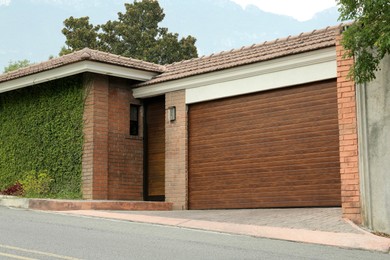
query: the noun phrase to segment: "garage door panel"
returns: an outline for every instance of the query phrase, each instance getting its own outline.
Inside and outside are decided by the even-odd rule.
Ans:
[[[252,158],[254,155],[264,151],[264,152],[269,151],[265,154],[260,154],[262,161],[273,159],[287,160],[284,154],[292,153],[296,153],[289,156],[290,160],[299,159],[303,156],[308,156],[308,155],[320,157],[337,156],[339,154],[332,150],[334,148],[331,146],[324,146],[318,149],[314,148],[309,148],[305,149],[303,148],[299,150],[295,148],[288,149],[281,151],[271,149],[274,147],[266,147],[262,149],[256,150],[252,150],[250,154],[234,151],[224,151],[223,156],[232,157],[229,159],[237,159],[238,156],[243,159],[248,158]],[[215,161],[218,162],[220,159],[221,154],[217,148],[205,145],[201,147],[203,147],[209,151],[203,153],[206,159],[196,158],[190,160],[191,163],[207,163]],[[239,148],[255,147],[256,143],[255,144],[241,145],[235,145]],[[196,150],[200,153],[202,152],[201,148]],[[259,159],[253,159],[257,161]]]
[[[231,156],[242,156],[253,157],[253,154],[260,154],[263,156],[265,155],[261,153],[269,153],[273,154],[278,155],[290,154],[291,152],[310,153],[317,153],[323,151],[334,151],[333,146],[325,140],[321,141],[317,139],[313,138],[306,138],[299,143],[298,144],[292,143],[287,140],[278,140],[274,142],[262,142],[252,138],[252,142],[244,142],[238,142],[240,141],[229,143],[234,146],[236,150],[228,150],[226,145],[222,150],[219,146],[212,145],[208,145],[204,143],[198,148],[193,150],[193,152],[202,152],[211,155],[215,158],[223,157],[223,158]],[[240,150],[241,148],[251,152],[249,153],[241,153]],[[288,147],[285,146],[289,144],[293,144],[296,146]],[[313,147],[313,145],[317,145],[321,147]],[[202,161],[205,159],[198,158]],[[222,144],[222,142],[218,142],[218,144]],[[281,150],[281,148],[285,148]]]
[[[268,193],[269,196],[282,196],[283,194],[282,190],[289,190],[293,191],[297,194],[300,194],[299,190],[307,191],[310,187],[315,187],[314,193],[319,194],[319,190],[335,190],[339,189],[340,185],[337,185],[337,178],[333,179],[326,178],[328,179],[315,179],[310,183],[304,180],[298,180],[286,182],[278,182],[277,185],[273,182],[269,181],[264,181],[259,184],[241,185],[236,181],[229,179],[224,180],[220,182],[213,182],[213,187],[217,188],[223,192],[228,192],[235,193],[240,192],[240,197],[242,197],[245,192],[251,192],[253,197],[253,193],[258,192],[262,194],[258,198],[264,197]],[[210,195],[210,190],[202,188],[193,193],[194,195],[203,193],[204,196],[206,196],[207,191]],[[199,182],[198,185],[210,185],[210,182]],[[338,190],[337,194],[333,194],[339,196],[340,196],[340,191]],[[296,189],[291,188],[294,184]],[[237,197],[237,193],[233,196]],[[229,188],[226,186],[229,185]],[[273,194],[269,193],[272,192]]]
[[[258,105],[251,106],[245,105],[245,107],[240,106],[240,107],[229,110],[229,114],[227,114],[223,111],[213,111],[216,110],[223,110],[224,108],[217,107],[208,109],[203,113],[196,114],[191,120],[199,120],[199,122],[208,122],[207,119],[213,117],[217,121],[223,123],[229,122],[233,119],[238,120],[238,122],[247,122],[248,119],[252,119],[255,115],[260,122],[261,119],[266,120],[271,120],[272,121],[277,120],[282,119],[287,120],[293,118],[297,120],[309,121],[309,118],[305,117],[298,116],[303,113],[307,113],[306,116],[311,117],[315,117],[319,115],[325,115],[332,113],[333,109],[329,108],[329,105],[337,105],[336,101],[329,99],[327,100],[323,100],[323,103],[319,104],[310,104],[312,103],[303,104],[298,107],[290,107],[286,105],[281,105],[278,107],[268,107],[273,105],[271,104],[266,104],[267,107],[261,109],[257,107],[261,104],[261,100],[257,101]],[[323,121],[330,117],[324,117]]]
[[[339,196],[336,195],[332,196],[308,195],[304,196],[285,196],[281,199],[274,197],[265,197],[261,199],[256,200],[250,193],[248,196],[243,198],[238,201],[236,197],[228,198],[215,197],[209,198],[216,202],[215,203],[213,208],[218,209],[228,209],[247,208],[251,208],[253,204],[261,204],[263,208],[286,207],[292,207],[289,205],[293,204],[297,206],[294,207],[308,207],[313,206],[313,200],[317,201],[316,202],[316,206],[320,207],[325,206],[329,206],[329,204],[337,204],[339,200]],[[209,203],[209,200],[201,200],[193,203],[193,206],[199,208]]]
[[[224,146],[224,150],[217,146],[207,145],[203,144],[195,150],[193,152],[203,153],[204,159],[199,157],[190,159],[191,162],[206,162],[211,159],[217,160],[232,157],[237,159],[242,158],[251,158],[258,160],[257,156],[261,156],[261,158],[268,157],[289,155],[289,158],[284,157],[284,159],[295,158],[301,154],[309,155],[310,154],[317,155],[321,158],[320,152],[331,152],[338,156],[338,151],[335,151],[333,146],[325,141],[320,141],[317,139],[306,139],[299,143],[294,143],[287,141],[279,140],[273,143],[271,142],[260,142],[254,139],[251,143],[232,142],[231,145],[233,145],[235,149],[228,149],[228,146]],[[247,150],[244,154],[243,150]],[[205,156],[210,155],[209,158]]]
[[[252,204],[261,204],[263,208],[277,208],[290,207],[291,204],[297,205],[296,207],[312,207],[313,205],[312,201],[315,200],[317,201],[316,206],[319,207],[327,207],[333,204],[337,204],[339,199],[335,198],[324,199],[322,200],[319,198],[310,196],[304,200],[299,200],[277,201],[271,201],[267,200],[261,201],[255,201],[255,202],[248,200],[243,200],[236,204],[236,198],[230,201],[226,201],[222,199],[219,201],[215,199],[215,206],[213,206],[213,209],[236,209],[249,208],[253,208]],[[194,202],[193,205],[194,208],[202,208],[208,201],[201,201],[197,202]]]
[[[190,209],[227,208],[288,207],[301,206],[339,206],[341,202],[340,193],[339,150],[336,81],[323,82],[208,102],[191,105],[189,109],[189,193]]]
[[[290,188],[286,185],[281,187],[285,188],[282,192],[279,187],[271,188],[267,187],[263,187],[252,189],[247,189],[240,187],[235,188],[237,189],[228,189],[222,190],[226,193],[223,197],[226,201],[233,200],[238,198],[236,194],[240,193],[239,200],[262,201],[262,202],[267,201],[288,201],[293,199],[298,201],[301,200],[306,200],[311,196],[315,196],[324,200],[328,200],[330,198],[334,199],[339,197],[339,191],[340,186],[337,186],[333,184],[325,184],[320,187],[318,185],[310,187],[302,186],[297,187],[297,189]],[[222,197],[218,194],[212,195],[206,190],[196,192],[197,195],[208,196],[211,198],[217,198]],[[318,188],[321,191],[326,191],[330,190],[333,191],[333,194],[322,194],[318,192]],[[254,193],[261,193],[261,196],[253,196]],[[203,199],[209,203],[210,203],[210,199]],[[278,196],[274,196],[276,192]]]
[[[231,193],[235,193],[240,192],[240,198],[244,197],[245,192],[252,194],[256,192],[260,192],[262,197],[272,197],[276,195],[284,197],[287,193],[291,193],[296,196],[309,193],[312,194],[318,194],[318,190],[336,190],[341,187],[336,185],[336,180],[331,181],[324,183],[324,179],[321,180],[316,180],[316,182],[309,183],[304,181],[300,182],[285,182],[279,183],[277,187],[269,186],[270,183],[264,183],[261,185],[253,185],[249,187],[242,185],[237,184],[237,182],[231,182],[226,180],[220,185],[215,185],[215,187],[223,191]],[[206,197],[206,193],[210,190],[200,190],[193,194],[202,194]],[[227,184],[231,186],[229,189],[225,188]],[[201,183],[206,185],[208,183]]]
[[[205,191],[200,191],[195,194],[199,196],[203,196],[202,202],[209,204],[211,199],[219,200],[219,204],[224,204],[224,207],[229,207],[229,202],[233,202],[237,200],[243,203],[250,201],[255,202],[275,202],[304,201],[310,201],[313,196],[320,199],[324,201],[337,199],[340,196],[336,194],[337,188],[330,189],[329,187],[334,187],[334,185],[327,185],[329,186],[324,186],[324,190],[333,190],[333,194],[319,194],[316,187],[312,187],[316,189],[302,191],[302,186],[299,191],[295,190],[290,190],[283,192],[278,193],[279,196],[275,196],[275,190],[271,190],[264,192],[262,192],[262,196],[253,196],[253,192],[260,192],[257,190],[250,189],[246,190],[241,188],[228,190],[226,191],[230,192],[223,196],[217,194],[211,195]],[[237,195],[236,197],[237,192],[240,192],[240,196],[238,200]],[[206,199],[203,197],[208,195],[210,199]]]
[[[242,185],[248,187],[253,187],[251,186],[259,187],[264,186],[264,183],[274,183],[274,185],[280,185],[281,183],[288,182],[290,183],[295,181],[304,183],[305,181],[310,182],[315,182],[318,180],[324,180],[324,183],[337,181],[340,182],[340,180],[337,175],[329,172],[329,170],[320,168],[311,173],[305,173],[302,171],[296,171],[292,172],[287,170],[283,170],[275,172],[274,171],[270,172],[251,172],[249,171],[245,173],[236,174],[234,170],[211,173],[203,173],[196,177],[192,179],[193,183],[201,185],[206,183],[210,183],[214,182],[213,186],[217,187],[217,186],[226,182],[234,182],[238,185]],[[245,183],[237,181],[237,177],[240,178],[244,178],[249,181]],[[207,187],[199,187],[198,190],[207,189]]]
[[[294,169],[298,170],[301,169],[310,171],[313,167],[320,166],[327,167],[336,166],[340,163],[336,162],[330,165],[327,161],[333,160],[337,160],[338,156],[330,156],[317,159],[310,160],[306,158],[299,160],[284,160],[280,157],[272,161],[273,158],[268,159],[261,159],[261,161],[249,158],[250,159],[230,159],[229,163],[230,167],[222,165],[217,161],[211,161],[207,162],[204,166],[204,172],[223,171],[227,169],[227,168],[232,169],[237,173],[241,171],[245,173],[254,168],[262,167],[266,167],[271,171],[275,171],[281,169],[293,171]],[[292,164],[298,165],[300,166],[290,166]],[[193,162],[198,164],[199,162]],[[202,171],[199,171],[200,174]]]
[[[336,170],[333,168],[339,167],[339,162],[333,162],[332,164],[326,163],[312,163],[308,164],[294,163],[293,165],[289,164],[283,165],[277,165],[265,166],[260,162],[254,162],[252,163],[248,163],[245,167],[241,167],[236,165],[232,165],[231,167],[227,168],[223,166],[214,166],[204,167],[203,172],[199,171],[199,175],[204,174],[206,179],[211,178],[208,174],[218,171],[223,172],[233,172],[232,174],[238,175],[242,174],[244,175],[251,171],[255,168],[263,168],[266,170],[258,170],[258,175],[265,171],[268,172],[287,172],[298,172],[300,171],[303,176],[309,173],[318,169],[330,169],[327,171],[331,172]],[[336,172],[331,174],[337,174]],[[195,177],[190,176],[194,179]],[[241,181],[240,179],[236,181]]]
[[[319,157],[338,156],[338,153],[334,151],[332,146],[329,145],[318,148],[314,148],[309,146],[310,139],[305,143],[300,145],[300,147],[290,147],[290,149],[285,149],[281,151],[275,149],[278,147],[282,147],[283,142],[278,142],[278,146],[266,146],[256,149],[257,142],[246,144],[235,144],[236,150],[228,150],[222,151],[217,147],[202,145],[202,148],[208,151],[202,151],[202,149],[199,149],[192,151],[195,152],[203,153],[205,159],[200,158],[196,159],[195,158],[191,159],[191,163],[207,163],[213,161],[218,162],[222,157],[228,159],[240,159],[251,158],[257,161],[260,159],[256,158],[253,158],[256,154],[260,156],[263,160],[270,159],[292,160],[297,159],[302,159],[303,156],[313,156]],[[246,149],[251,152],[245,153],[239,151],[239,149]],[[287,159],[285,155],[291,155]],[[313,142],[313,144],[318,144],[318,142]],[[260,153],[264,152],[264,154]]]
[[[208,158],[204,160],[199,159],[197,160],[191,160],[191,163],[197,163],[204,164],[204,167],[211,167],[226,168],[237,167],[237,169],[248,167],[262,166],[262,165],[271,167],[276,166],[296,164],[304,165],[308,164],[312,165],[313,164],[324,163],[328,165],[330,160],[337,160],[338,154],[335,153],[325,156],[321,154],[306,153],[302,153],[292,158],[285,158],[288,151],[284,151],[284,154],[279,154],[272,156],[268,155],[259,155],[260,158],[254,158],[252,157],[259,153],[253,152],[250,155],[242,153],[226,153],[226,160],[230,162],[226,165],[221,165],[219,159],[215,158],[213,154],[204,154],[204,156],[208,156]],[[336,165],[340,162],[336,161]],[[314,157],[316,158],[309,158]]]
[[[211,113],[213,112],[206,113],[198,118],[193,118],[193,120],[203,120],[203,122],[208,122],[207,119],[213,117],[217,121],[222,123],[229,122],[233,119],[237,120],[237,122],[244,123],[249,119],[253,119],[253,116],[256,116],[259,121],[262,120],[270,121],[272,122],[279,119],[281,117],[280,119],[287,120],[293,118],[297,120],[308,121],[310,117],[314,117],[318,115],[325,115],[329,113],[333,109],[329,109],[329,104],[324,105],[313,107],[309,107],[298,109],[287,109],[286,106],[283,110],[277,111],[274,110],[271,112],[256,110],[254,110],[255,108],[246,107],[242,109],[251,109],[255,111],[245,112],[235,111],[233,110],[229,111],[229,114]],[[308,117],[299,117],[303,113],[307,113],[306,116]],[[325,118],[320,120],[324,120],[329,119],[329,117],[323,117]],[[221,118],[222,114],[225,117]],[[328,109],[330,111],[324,111]]]
[[[274,132],[262,132],[262,136],[259,136],[257,132],[261,130],[254,131],[253,133],[249,133],[240,135],[241,139],[236,139],[232,141],[230,137],[222,136],[216,136],[210,143],[210,140],[205,140],[205,137],[194,138],[198,145],[195,147],[193,147],[193,151],[201,150],[205,148],[215,147],[217,149],[221,149],[220,147],[225,145],[227,142],[231,142],[232,145],[250,144],[257,143],[261,143],[266,146],[269,143],[275,143],[275,145],[280,142],[284,143],[289,140],[293,139],[298,139],[302,142],[311,142],[321,136],[327,137],[332,136],[336,137],[338,135],[336,130],[332,129],[329,130],[315,131],[316,128],[310,128],[306,131],[300,129],[288,131],[282,131],[279,136],[275,136]],[[319,150],[323,147],[318,147]],[[333,147],[332,143],[329,144]]]
[[[309,186],[304,185],[293,187],[286,185],[283,186],[283,192],[277,187],[272,188],[268,187],[255,188],[251,189],[241,187],[237,187],[230,189],[225,189],[230,193],[223,197],[227,200],[237,198],[236,194],[240,191],[240,198],[243,199],[262,201],[267,199],[271,201],[280,201],[287,200],[293,198],[298,199],[302,196],[304,201],[304,198],[310,196],[316,196],[324,198],[336,198],[337,194],[330,195],[325,194],[325,195],[318,193],[318,189],[327,190],[334,190],[334,193],[336,193],[338,187],[332,183],[328,184],[325,184]],[[205,196],[208,194],[206,189],[203,191],[199,191],[195,194]],[[256,197],[252,195],[256,192],[261,192],[261,197]],[[276,191],[279,196],[275,196]],[[213,195],[209,197],[217,196],[218,195]]]
[[[323,104],[304,104],[299,107],[289,107],[285,105],[281,105],[280,107],[268,107],[273,105],[267,103],[267,108],[260,109],[256,106],[250,107],[252,106],[245,105],[245,107],[241,107],[229,110],[229,114],[224,114],[224,111],[212,111],[208,110],[203,113],[200,113],[193,117],[192,120],[200,120],[200,122],[207,122],[207,118],[213,117],[216,121],[221,122],[232,122],[229,120],[235,119],[240,121],[237,122],[247,122],[248,119],[252,119],[253,116],[256,115],[257,119],[274,120],[273,119],[279,120],[279,116],[286,120],[291,118],[291,116],[298,115],[302,113],[311,112],[306,115],[313,117],[320,115],[327,115],[333,109],[329,109],[329,105],[332,104],[336,105],[338,103],[333,100],[329,99],[330,100],[323,100]],[[298,117],[294,119],[299,119],[304,121],[308,121],[308,118],[302,118]],[[213,108],[216,109],[224,109],[222,108]],[[261,101],[257,101],[258,105]],[[223,115],[223,118],[220,116]]]
[[[268,93],[266,98],[259,97],[255,96],[251,97],[247,97],[245,101],[247,106],[250,107],[254,105],[260,110],[263,108],[268,108],[272,106],[278,107],[278,103],[283,102],[287,104],[302,105],[298,103],[291,103],[291,100],[305,100],[306,102],[310,102],[314,100],[321,100],[320,105],[325,99],[330,97],[329,101],[336,102],[331,97],[332,93],[327,92],[327,90],[323,89],[321,85],[317,87],[313,87],[309,90],[297,87],[295,90],[295,93],[287,93],[281,97],[277,92],[272,93]],[[209,107],[219,109],[215,112],[219,112],[223,113],[226,109],[233,110],[240,110],[240,108],[231,106],[237,103],[234,99],[229,100],[223,99],[225,100],[216,100],[208,107],[199,107],[199,114],[207,113]],[[305,92],[303,97],[302,92]]]
[[[337,125],[337,121],[331,117],[332,111],[325,111],[323,117],[321,114],[312,116],[306,112],[299,113],[298,117],[299,115],[305,114],[307,118],[300,118],[295,121],[291,119],[295,116],[292,114],[287,114],[277,121],[271,118],[258,118],[258,121],[255,126],[250,123],[253,117],[249,117],[245,120],[241,118],[234,119],[234,118],[227,121],[218,120],[216,116],[210,115],[209,114],[210,118],[216,118],[212,125],[210,125],[210,122],[198,122],[192,119],[192,123],[202,124],[208,128],[204,129],[199,129],[199,131],[193,134],[195,138],[199,136],[204,139],[204,134],[215,134],[218,138],[218,134],[226,137],[226,133],[219,133],[219,128],[228,128],[231,132],[236,131],[242,130],[246,130],[244,134],[248,131],[252,130],[256,132],[260,129],[265,132],[274,132],[276,126],[282,131],[283,130],[305,129],[306,127],[317,128],[318,130],[318,121],[323,122],[324,125],[327,125],[327,123],[332,124],[334,130],[334,125]],[[249,134],[252,132],[248,132]]]
[[[300,179],[313,178],[313,175],[316,176],[324,174],[334,174],[335,178],[339,179],[337,174],[333,173],[329,167],[322,167],[325,165],[313,165],[309,167],[314,170],[312,171],[303,172],[302,169],[293,170],[289,167],[279,167],[278,169],[272,168],[267,169],[265,168],[260,170],[254,169],[250,170],[250,169],[244,172],[238,173],[236,169],[230,168],[227,170],[216,170],[212,171],[212,169],[201,172],[195,176],[193,176],[191,181],[194,182],[208,176],[209,178],[203,180],[212,180],[212,178],[216,178],[216,180],[223,178],[227,178],[246,177],[249,175],[256,175],[257,180],[263,180],[260,178],[265,178],[274,176],[278,177],[283,177],[288,178],[289,175],[291,175],[295,178]],[[336,165],[333,170],[334,172],[338,166]]]
[[[263,142],[265,143],[282,141],[289,140],[293,142],[295,140],[307,140],[317,138],[322,136],[325,137],[332,137],[338,136],[338,130],[334,129],[339,126],[336,124],[327,124],[327,128],[322,129],[317,126],[313,127],[301,128],[293,129],[295,128],[288,129],[284,129],[284,127],[278,127],[278,135],[275,135],[275,128],[269,129],[248,129],[244,134],[242,130],[240,133],[240,138],[232,138],[224,134],[217,134],[219,133],[212,134],[212,142],[210,142],[210,138],[206,138],[202,135],[194,136],[192,141],[197,142],[197,146],[192,148],[198,148],[198,142],[200,146],[201,145],[213,145],[219,147],[224,144],[228,141],[238,143],[247,143],[252,141]],[[333,143],[330,139],[331,145]],[[214,130],[217,131],[218,129]]]

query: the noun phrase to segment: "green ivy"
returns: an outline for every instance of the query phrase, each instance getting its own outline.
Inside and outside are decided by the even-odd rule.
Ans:
[[[82,128],[83,124],[83,75],[78,75],[41,84],[34,86],[0,94],[0,190],[7,188],[17,181],[24,178],[23,174],[30,171],[47,171],[53,181],[51,185],[51,191],[52,197],[60,197],[64,194],[73,197],[81,197],[81,163],[83,140]]]

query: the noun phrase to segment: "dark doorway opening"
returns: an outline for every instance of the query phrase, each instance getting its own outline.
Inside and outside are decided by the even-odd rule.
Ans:
[[[144,199],[148,201],[165,201],[165,97],[163,96],[153,98],[144,100],[145,121],[145,142],[144,146],[145,148],[144,181]]]

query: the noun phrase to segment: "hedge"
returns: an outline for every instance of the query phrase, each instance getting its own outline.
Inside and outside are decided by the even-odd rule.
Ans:
[[[81,197],[81,164],[83,140],[82,128],[83,124],[83,75],[78,75],[41,84],[13,91],[0,94],[0,190],[4,189],[22,179],[28,171],[46,171],[53,180],[51,190],[52,197]]]

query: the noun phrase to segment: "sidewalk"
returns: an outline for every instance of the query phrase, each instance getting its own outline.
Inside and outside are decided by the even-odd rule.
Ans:
[[[389,253],[390,247],[390,239],[374,235],[360,228],[349,221],[342,219],[341,208],[303,208],[269,209],[218,210],[198,210],[170,211],[171,205],[147,202],[121,201],[80,201],[58,200],[27,199],[5,196],[0,196],[0,206],[50,211],[63,214],[111,219],[134,222],[173,226],[180,228],[188,228],[243,235],[308,243],[320,244],[345,248],[379,251]],[[146,211],[141,209],[153,209],[153,211]]]

